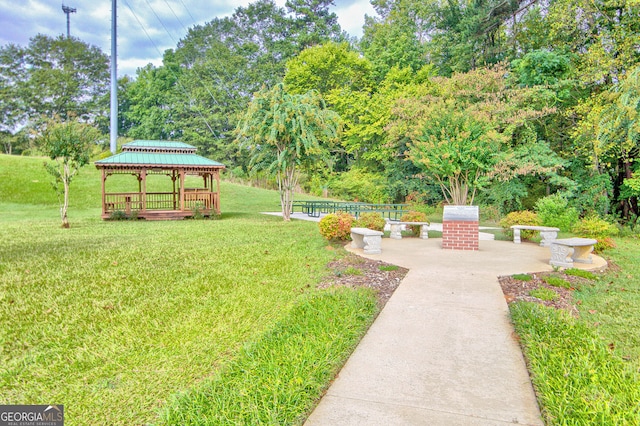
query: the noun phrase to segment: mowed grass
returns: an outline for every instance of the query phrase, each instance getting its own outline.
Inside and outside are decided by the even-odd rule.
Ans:
[[[339,296],[315,289],[316,282],[328,272],[325,265],[338,254],[326,248],[314,222],[285,222],[258,212],[279,210],[278,193],[222,183],[222,220],[194,220],[155,222],[137,221],[107,222],[99,220],[100,178],[93,166],[85,167],[71,186],[70,229],[60,229],[57,204],[40,159],[0,156],[0,402],[15,404],[64,404],[67,424],[143,424],[159,422],[166,413],[184,418],[194,406],[166,405],[180,395],[197,393],[205,383],[230,372],[246,357],[247,348],[260,348],[279,368],[264,369],[259,362],[254,370],[242,370],[250,377],[265,375],[274,382],[273,393],[290,385],[278,378],[299,367],[290,347],[285,352],[277,351],[278,340],[270,338],[284,330],[305,330],[295,336],[296,347],[304,354],[308,368],[294,380],[315,384],[296,392],[273,410],[283,412],[282,423],[300,421],[311,407],[338,368],[375,316],[375,297],[371,292],[348,290]],[[345,334],[344,345],[326,344],[327,336],[339,336]],[[243,411],[249,419],[262,409],[254,407]],[[238,389],[231,379],[214,385]],[[247,387],[236,392],[253,395]]]

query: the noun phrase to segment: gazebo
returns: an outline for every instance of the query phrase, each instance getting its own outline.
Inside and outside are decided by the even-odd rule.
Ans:
[[[220,171],[225,168],[223,164],[198,155],[194,146],[181,142],[137,140],[122,146],[122,152],[94,163],[101,172],[102,206],[102,219],[108,219],[119,212],[128,216],[135,215],[139,218],[150,220],[180,219],[198,214],[207,215],[220,214]],[[106,183],[109,176],[118,175],[132,175],[137,178],[138,190],[134,192],[107,192]],[[165,175],[172,180],[172,192],[147,192],[147,177],[151,175]],[[186,188],[184,179],[189,175],[200,176],[203,181],[202,187]]]

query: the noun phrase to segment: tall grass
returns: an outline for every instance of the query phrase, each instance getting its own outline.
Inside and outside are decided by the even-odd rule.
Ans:
[[[370,290],[347,291],[342,289],[313,294],[302,298],[289,314],[253,344],[245,346],[238,357],[221,371],[219,375],[184,394],[178,395],[163,415],[163,424],[172,425],[219,424],[291,424],[302,423],[313,406],[314,401],[327,386],[345,357],[350,353],[361,336],[363,326],[368,324],[376,310],[375,298]]]
[[[605,343],[597,335],[592,328],[573,318],[567,313],[533,303],[519,302],[511,305],[511,313],[527,357],[534,385],[540,401],[545,422],[551,425],[637,425],[640,421],[640,386],[638,374],[627,367],[620,358],[613,356]]]
[[[619,425],[640,425],[640,329],[635,325],[640,324],[640,282],[637,278],[640,274],[640,247],[635,239],[616,239],[617,249],[606,251],[616,266],[599,277],[591,275],[591,285],[583,285],[574,294],[580,315],[577,319],[563,312],[528,303],[517,303],[510,306],[513,320],[525,352],[546,423],[552,425],[579,425],[586,424]]]

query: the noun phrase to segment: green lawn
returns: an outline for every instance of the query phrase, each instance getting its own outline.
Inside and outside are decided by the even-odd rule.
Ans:
[[[168,418],[188,418],[194,404],[185,402],[184,395],[200,393],[204,386],[214,386],[226,395],[245,394],[233,378],[239,364],[250,376],[280,384],[298,365],[296,359],[284,354],[281,342],[270,337],[284,330],[303,330],[295,336],[296,348],[304,355],[307,368],[293,374],[296,382],[306,383],[302,389],[272,386],[269,398],[280,402],[269,412],[274,423],[293,423],[301,421],[376,314],[375,294],[367,291],[344,290],[340,292],[315,290],[315,284],[327,272],[325,265],[341,252],[327,249],[315,223],[298,221],[288,223],[258,212],[279,210],[278,193],[229,184],[222,184],[222,219],[156,222],[136,221],[107,222],[99,220],[99,176],[93,165],[84,168],[71,186],[70,229],[60,229],[57,204],[40,159],[0,156],[0,295],[0,402],[15,404],[64,404],[67,424],[152,424]],[[237,423],[250,423],[263,409],[244,405],[234,415]],[[259,348],[256,364],[245,364],[249,348]],[[338,346],[326,343],[344,332],[344,339]],[[277,368],[264,367],[276,355],[280,361]]]
[[[550,425],[640,425],[640,318],[640,246],[637,239],[616,239],[618,247],[606,252],[605,256],[614,264],[611,269],[573,292],[579,312],[579,317],[575,318],[567,313],[527,302],[520,302],[510,305],[512,317],[526,356],[545,422]]]

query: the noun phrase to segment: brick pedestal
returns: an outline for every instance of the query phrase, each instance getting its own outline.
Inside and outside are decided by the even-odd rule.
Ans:
[[[477,206],[445,206],[443,217],[442,249],[463,250],[471,250],[475,251],[479,250],[479,218]]]

